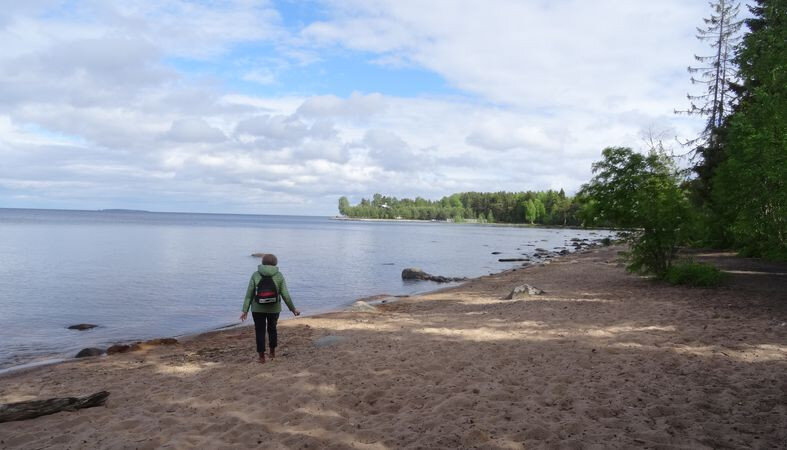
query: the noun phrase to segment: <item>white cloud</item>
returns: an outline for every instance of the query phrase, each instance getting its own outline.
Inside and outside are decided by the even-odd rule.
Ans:
[[[383,111],[385,107],[382,95],[378,93],[364,94],[353,92],[348,98],[343,99],[333,95],[317,96],[308,98],[297,110],[297,114],[307,117],[318,117],[349,118],[360,119],[367,118]]]
[[[179,142],[187,142],[196,143],[200,142],[207,143],[212,143],[221,142],[226,140],[226,136],[220,129],[210,126],[205,120],[197,118],[187,118],[185,119],[179,119],[173,122],[170,129],[165,135],[167,139]]]
[[[535,126],[520,126],[492,121],[487,121],[479,126],[467,136],[466,140],[468,144],[491,150],[509,150],[513,149],[547,151],[555,151],[560,149],[561,145],[559,141],[548,136],[543,129]]]
[[[201,3],[168,0],[160,2],[104,3],[26,2],[0,12],[0,183],[2,206],[88,207],[139,207],[146,209],[333,214],[340,194],[355,198],[376,192],[432,198],[463,190],[489,191],[564,188],[570,193],[590,177],[590,166],[606,145],[641,145],[641,131],[652,127],[691,137],[698,121],[671,115],[682,104],[686,88],[684,68],[691,60],[694,27],[704,12],[702,4],[611,1],[509,2],[414,2],[405,1],[325,3],[328,19],[305,26],[296,36],[287,33],[277,12],[265,2],[238,1]],[[428,69],[468,96],[404,96],[371,92],[311,95],[289,88],[283,71],[360,49],[375,65]],[[286,95],[262,95],[252,90],[240,93],[215,76],[192,74],[178,64],[178,59],[237,71],[237,79],[253,82],[261,89],[281,88]],[[277,57],[247,55],[229,63],[221,58],[240,42],[275,46]],[[52,4],[72,7],[61,15],[44,14]],[[395,93],[398,85],[382,86]]]
[[[266,69],[257,69],[245,72],[242,76],[242,79],[248,81],[256,83],[263,85],[270,85],[276,83],[276,77],[274,73],[270,70]]]
[[[438,73],[455,86],[497,103],[529,108],[555,107],[624,109],[651,97],[669,95],[658,105],[663,112],[671,111],[684,95],[685,85],[670,87],[675,75],[685,81],[685,66],[691,62],[692,50],[697,47],[693,34],[698,21],[705,13],[705,4],[672,0],[660,2],[605,0],[596,1],[566,0],[554,2],[497,0],[483,2],[446,0],[429,2],[428,8],[420,1],[391,0],[372,3],[357,0],[330,3],[333,13],[332,19],[308,25],[301,34],[317,46],[333,45],[383,55],[375,60],[407,61]]]

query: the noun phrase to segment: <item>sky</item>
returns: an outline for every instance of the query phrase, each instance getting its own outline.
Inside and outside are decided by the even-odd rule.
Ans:
[[[436,199],[455,192],[563,189],[571,194],[591,178],[591,167],[606,146],[628,146],[643,151],[647,134],[663,136],[667,145],[680,148],[674,138],[692,138],[703,127],[702,119],[673,114],[687,107],[686,93],[694,91],[685,68],[694,63],[693,55],[709,52],[693,35],[709,11],[706,1],[667,0],[369,1],[138,0],[122,1],[0,0],[0,207],[75,209],[127,208],[160,211],[269,214],[336,215],[338,198],[345,195],[354,203],[377,192],[387,195]]]

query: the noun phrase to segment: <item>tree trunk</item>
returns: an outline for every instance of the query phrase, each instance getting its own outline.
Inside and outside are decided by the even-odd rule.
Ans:
[[[63,411],[73,411],[78,409],[87,408],[104,405],[107,398],[110,394],[106,391],[102,391],[91,395],[82,397],[55,398],[40,400],[28,401],[6,404],[0,404],[0,423],[5,422],[30,419]]]

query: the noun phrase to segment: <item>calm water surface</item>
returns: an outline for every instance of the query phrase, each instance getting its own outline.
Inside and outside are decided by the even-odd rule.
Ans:
[[[428,223],[340,221],[314,217],[0,209],[0,369],[56,357],[67,357],[87,346],[106,346],[116,342],[195,333],[237,322],[248,280],[260,260],[249,256],[252,252],[275,252],[296,306],[307,315],[339,308],[363,296],[408,294],[435,289],[439,285],[429,282],[404,282],[400,276],[402,268],[415,266],[438,275],[473,277],[507,269],[519,263],[498,263],[498,258],[532,254],[536,247],[551,249],[564,246],[571,237],[596,239],[607,233],[578,230],[501,227]],[[90,322],[101,327],[87,331],[66,330],[67,325]],[[281,317],[292,317],[286,310]]]

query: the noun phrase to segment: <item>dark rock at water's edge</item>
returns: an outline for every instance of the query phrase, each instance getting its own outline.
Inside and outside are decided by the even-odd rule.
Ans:
[[[83,324],[70,325],[72,326],[67,327],[67,329],[72,330],[78,330],[80,331],[87,330],[98,327],[98,326],[99,325],[82,323]]]
[[[500,262],[514,262],[529,261],[529,258],[501,258],[497,260]]]
[[[107,354],[125,353],[126,352],[130,351],[130,346],[125,344],[118,344],[110,346],[107,350]]]
[[[122,353],[132,352],[140,350],[144,348],[144,346],[173,345],[179,344],[179,341],[175,338],[157,338],[141,342],[141,341],[131,344],[114,344],[106,350],[107,355]]]
[[[503,252],[495,251],[490,253],[493,255],[498,255],[502,253]]]
[[[407,268],[402,271],[402,279],[407,280],[423,280],[432,281],[440,283],[451,282],[465,281],[468,279],[465,277],[449,277],[439,276],[433,275],[423,271],[419,268]]]
[[[78,352],[75,356],[77,358],[99,356],[105,353],[106,352],[102,349],[98,348],[85,348]]]
[[[107,349],[107,354],[125,353],[139,350],[141,348],[139,343],[129,345],[125,344],[116,344],[112,346]]]
[[[523,298],[535,295],[540,295],[544,294],[544,291],[528,284],[522,284],[524,285],[517,286],[510,292],[506,298],[510,300],[513,299]]]
[[[154,339],[143,342],[148,345],[173,345],[178,344],[178,340],[174,338],[156,338],[158,339]]]

